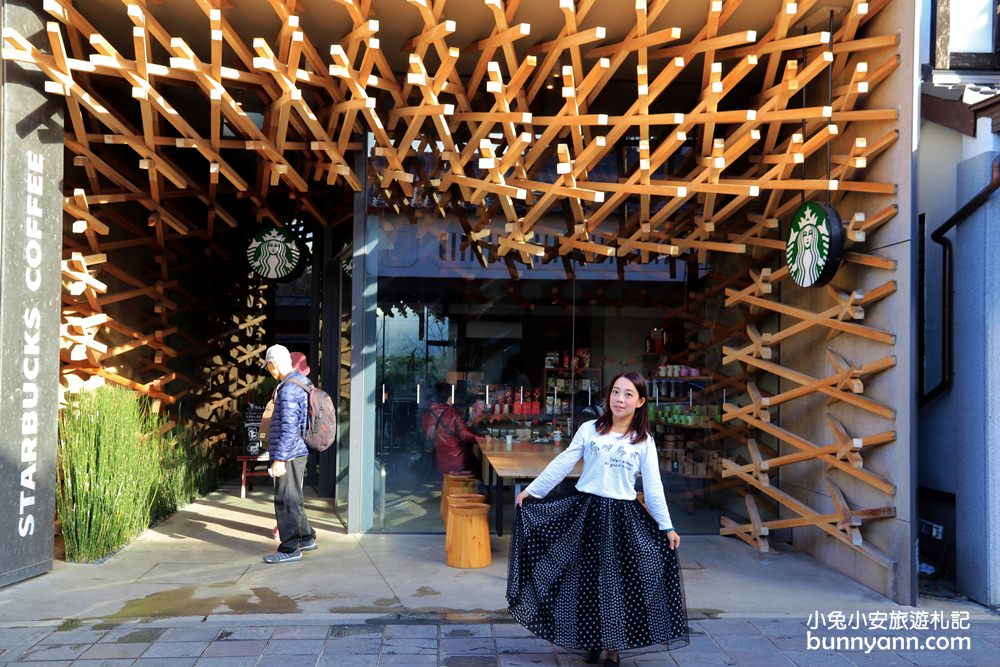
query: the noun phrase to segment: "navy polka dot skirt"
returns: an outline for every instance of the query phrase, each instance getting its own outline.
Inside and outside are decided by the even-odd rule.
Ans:
[[[688,619],[677,552],[670,549],[666,535],[637,501],[611,499],[579,492],[567,496],[525,501],[515,512],[508,576],[507,598],[511,615],[532,633],[562,647],[583,650],[624,650],[660,644],[671,650],[689,644]]]

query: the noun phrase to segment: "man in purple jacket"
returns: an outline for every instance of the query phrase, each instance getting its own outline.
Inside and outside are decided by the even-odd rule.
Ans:
[[[274,480],[274,508],[281,542],[276,551],[263,557],[264,562],[271,564],[302,560],[302,552],[316,550],[316,532],[310,527],[304,508],[303,484],[308,451],[304,439],[308,409],[308,392],[299,383],[309,387],[309,380],[293,367],[290,353],[284,345],[273,345],[266,350],[265,367],[280,384],[275,391],[274,407],[268,436],[270,464],[270,473]]]

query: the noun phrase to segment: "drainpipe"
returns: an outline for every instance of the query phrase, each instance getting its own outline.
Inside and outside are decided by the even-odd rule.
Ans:
[[[931,233],[931,239],[942,246],[943,254],[942,273],[942,376],[940,382],[929,390],[920,394],[918,398],[918,405],[922,407],[943,393],[950,389],[954,375],[953,360],[954,337],[953,332],[954,309],[953,304],[953,247],[951,241],[945,236],[949,231],[967,218],[984,203],[988,200],[992,193],[1000,187],[1000,154],[992,162],[990,182],[941,225]],[[919,357],[923,364],[923,349]],[[921,322],[922,328],[925,323]]]

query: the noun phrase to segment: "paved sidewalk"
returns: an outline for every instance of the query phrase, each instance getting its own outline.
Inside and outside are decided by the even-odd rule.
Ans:
[[[531,635],[519,625],[504,622],[452,623],[417,623],[342,615],[337,619],[291,618],[286,615],[270,619],[258,618],[182,623],[171,621],[121,625],[91,624],[63,627],[38,625],[0,628],[0,665],[72,666],[135,666],[190,667],[196,665],[223,667],[519,667],[576,667],[585,665],[579,652],[565,651]],[[781,619],[716,619],[692,622],[691,645],[669,652],[651,648],[622,653],[622,664],[631,667],[711,667],[731,665],[743,667],[832,667],[871,666],[886,667],[919,665],[995,667],[1000,661],[1000,622],[973,621],[971,630],[962,634],[971,637],[969,650],[919,651],[891,650],[855,651],[806,650],[804,622]],[[926,632],[909,631],[905,636],[922,637]],[[937,634],[957,638],[957,631]]]
[[[270,492],[256,490],[244,499],[232,488],[223,488],[177,513],[101,564],[56,563],[53,572],[0,589],[0,665],[91,665],[236,666],[249,665],[367,667],[509,667],[582,666],[581,654],[555,648],[510,621],[504,597],[509,539],[492,538],[493,565],[476,571],[451,568],[444,563],[442,535],[347,535],[324,501],[309,499],[310,519],[318,531],[320,547],[298,563],[270,566],[260,556],[274,548]],[[803,667],[1000,665],[1000,619],[995,612],[963,600],[922,599],[918,608],[903,608],[786,545],[775,544],[770,554],[761,554],[733,539],[714,536],[688,536],[683,543],[682,566],[692,630],[691,645],[668,653],[652,648],[622,654],[626,667],[680,666]],[[914,651],[886,645],[866,653],[861,644],[846,650],[808,650],[806,624],[812,611],[914,616],[921,613],[966,614],[973,624],[969,631],[895,631],[892,636],[922,638],[930,633],[949,638],[970,636],[970,647],[963,650]],[[859,630],[854,640],[874,641],[885,633]],[[831,633],[819,628],[812,635],[831,639]]]

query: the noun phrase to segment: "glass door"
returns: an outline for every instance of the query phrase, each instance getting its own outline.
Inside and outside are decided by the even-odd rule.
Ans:
[[[374,528],[388,532],[432,532],[441,530],[438,507],[441,482],[435,459],[434,443],[424,435],[421,428],[432,413],[432,406],[443,401],[456,406],[457,381],[454,374],[456,349],[449,316],[434,313],[431,306],[416,300],[380,300],[376,320],[376,415]]]

